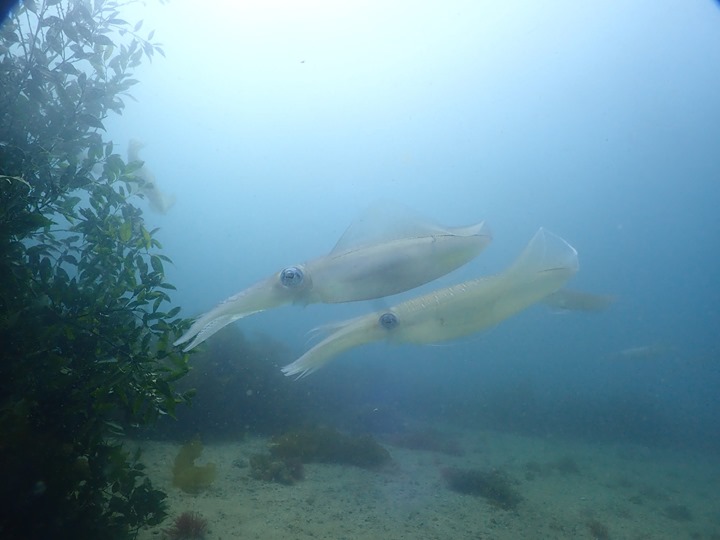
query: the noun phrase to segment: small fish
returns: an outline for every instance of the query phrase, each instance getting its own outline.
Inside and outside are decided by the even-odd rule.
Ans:
[[[652,344],[631,347],[623,349],[611,355],[611,359],[634,360],[642,360],[659,358],[667,354],[672,351],[672,348],[663,344],[656,343]]]
[[[562,289],[550,295],[542,301],[543,303],[560,312],[572,311],[591,312],[600,312],[606,309],[616,301],[616,297],[609,295],[598,295],[570,289]]]

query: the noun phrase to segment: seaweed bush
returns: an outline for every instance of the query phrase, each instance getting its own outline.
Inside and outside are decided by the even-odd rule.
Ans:
[[[330,463],[351,465],[363,468],[378,468],[389,463],[392,459],[388,451],[369,435],[351,436],[343,434],[333,428],[320,426],[291,431],[279,436],[272,437],[270,445],[270,454],[275,458],[286,460],[299,460],[304,463]]]
[[[287,431],[290,427],[299,425],[310,409],[307,388],[302,388],[280,372],[279,366],[289,363],[289,354],[278,343],[266,338],[247,340],[238,326],[228,326],[216,334],[193,354],[193,370],[179,383],[179,387],[195,390],[192,407],[183,407],[178,413],[178,422],[160,422],[155,433],[175,439],[187,439],[201,432],[204,439],[225,439],[236,440],[248,433],[272,434]]]
[[[464,494],[483,497],[493,506],[506,510],[514,510],[522,500],[522,496],[514,489],[512,479],[503,471],[499,469],[482,470],[476,469],[446,468],[442,470],[442,475],[451,490]]]
[[[157,524],[165,517],[164,494],[152,486],[137,458],[124,450],[120,439],[128,426],[150,426],[160,415],[172,415],[176,405],[190,398],[174,390],[172,383],[187,372],[187,357],[173,350],[171,342],[187,326],[176,307],[168,310],[170,284],[165,282],[163,264],[169,261],[132,200],[140,179],[132,175],[143,163],[125,163],[105,137],[103,123],[110,113],[122,114],[128,90],[136,83],[131,70],[160,50],[151,32],[143,39],[139,34],[143,21],[133,25],[121,18],[121,2],[100,0],[25,0],[0,27],[0,351],[0,461],[3,471],[0,535],[4,538],[133,538],[143,524]]]
[[[254,454],[249,457],[250,475],[253,479],[279,483],[287,485],[291,485],[304,478],[304,467],[302,461],[298,458],[291,457],[285,458],[276,458],[269,454]]]
[[[175,459],[172,471],[173,475],[173,485],[188,493],[196,494],[210,487],[216,478],[216,467],[214,463],[209,463],[205,465],[199,466],[195,464],[195,460],[201,456],[203,450],[203,446],[199,438],[195,438],[181,447]]]

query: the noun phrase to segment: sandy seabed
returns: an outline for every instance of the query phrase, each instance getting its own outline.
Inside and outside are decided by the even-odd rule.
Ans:
[[[140,531],[139,540],[162,539],[173,518],[186,510],[200,513],[208,522],[207,540],[254,539],[258,540],[289,539],[337,540],[372,539],[454,540],[517,539],[693,539],[720,540],[720,458],[628,445],[595,445],[485,431],[451,433],[463,450],[462,456],[385,445],[393,459],[393,465],[376,471],[349,466],[325,464],[305,464],[304,479],[291,486],[251,479],[247,461],[252,454],[267,452],[268,439],[251,438],[235,443],[207,444],[197,464],[212,462],[217,465],[218,477],[209,489],[197,495],[186,494],[172,485],[172,465],[180,445],[167,442],[140,442],[144,461],[155,485],[168,493],[169,516],[161,526]],[[502,510],[481,497],[462,494],[449,490],[441,474],[443,467],[503,470],[512,480],[523,499],[514,510]]]

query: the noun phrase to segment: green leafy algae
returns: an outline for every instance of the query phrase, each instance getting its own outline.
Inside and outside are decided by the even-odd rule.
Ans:
[[[199,438],[196,438],[181,447],[175,459],[173,470],[173,485],[188,493],[196,494],[210,487],[216,477],[216,467],[214,463],[210,463],[200,466],[194,464],[195,460],[199,458],[203,450],[203,446]]]

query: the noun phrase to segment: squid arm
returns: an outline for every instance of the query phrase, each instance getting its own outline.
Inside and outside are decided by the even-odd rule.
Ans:
[[[290,301],[287,292],[281,284],[281,278],[276,275],[245,290],[227,299],[211,310],[195,320],[187,332],[174,342],[175,347],[191,341],[182,349],[186,352],[198,345],[227,325],[239,319],[261,311],[285,304]]]
[[[578,270],[577,251],[561,238],[541,228],[516,261],[501,274],[469,281],[430,293],[399,304],[386,311],[380,311],[334,325],[329,335],[295,361],[282,369],[285,375],[303,377],[315,371],[344,351],[369,343],[384,340],[393,342],[423,344],[440,342],[468,335],[494,325],[536,303],[561,288]]]
[[[187,344],[183,350],[188,351],[204,341],[228,324],[249,315],[286,304],[339,303],[379,298],[409,290],[442,276],[472,260],[488,245],[492,238],[489,228],[482,222],[468,227],[443,227],[432,224],[406,229],[400,234],[363,242],[357,240],[357,231],[351,228],[330,254],[301,265],[287,267],[269,278],[229,298],[196,320],[187,332],[175,341],[175,345]],[[352,231],[352,242],[343,240]]]

